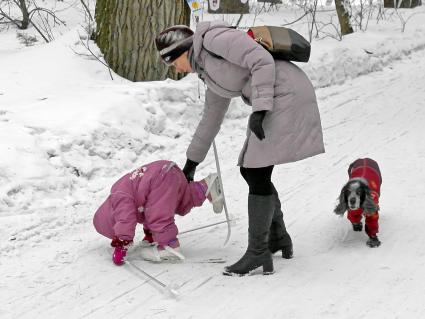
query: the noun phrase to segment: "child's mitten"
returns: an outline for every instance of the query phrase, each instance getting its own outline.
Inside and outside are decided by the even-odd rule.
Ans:
[[[117,265],[121,265],[124,264],[124,258],[126,257],[126,253],[128,249],[128,248],[132,243],[132,241],[124,240],[122,240],[115,236],[111,242],[111,246],[115,248],[112,257],[113,262]]]

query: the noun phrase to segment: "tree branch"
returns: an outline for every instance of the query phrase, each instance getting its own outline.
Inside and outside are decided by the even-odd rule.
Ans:
[[[79,34],[79,38],[81,43],[91,54],[95,59],[108,68],[109,74],[111,78],[111,80],[114,80],[112,74],[111,70],[108,64],[104,63],[102,60],[98,58],[90,48],[88,42],[86,45],[82,40],[80,34],[78,33]]]
[[[88,7],[84,1],[85,0],[80,0],[80,1],[87,13],[91,21],[94,21],[92,16]]]
[[[11,23],[15,25],[20,29],[21,29],[21,25],[19,25],[18,20],[12,18],[7,14],[0,8],[0,16],[1,16],[6,19],[10,21],[8,22]],[[5,21],[4,23],[6,23]]]
[[[33,9],[29,12],[29,16],[31,20],[32,18],[32,17],[36,12],[40,11],[44,12],[53,17],[55,24],[57,21],[63,25],[65,25],[65,21],[63,21],[57,17],[55,13],[52,11],[51,10],[39,7],[37,7]]]
[[[31,25],[35,28],[38,33],[42,36],[46,43],[49,43],[50,42],[41,31],[32,21],[31,19],[30,21]]]

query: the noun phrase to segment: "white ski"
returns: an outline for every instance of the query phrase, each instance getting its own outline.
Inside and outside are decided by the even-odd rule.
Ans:
[[[218,263],[216,264],[226,263],[226,260],[225,260],[221,258],[209,258],[211,259],[199,260],[189,261],[189,263],[210,263],[214,264]]]
[[[230,221],[235,221],[238,219],[230,219],[232,220],[227,220],[219,222],[211,223],[213,224],[204,225],[190,229],[183,231],[179,232],[180,235],[183,234],[191,232],[198,230],[207,228],[211,227],[225,223],[232,222]]]
[[[226,239],[223,245],[224,247],[227,244],[230,238],[231,232],[231,223],[230,225],[231,220],[228,211],[225,197],[223,184],[222,180],[220,167],[217,149],[216,144],[214,139],[213,144],[213,146],[215,159],[218,177],[221,188],[221,189],[223,196],[225,215],[227,224],[227,228],[228,230]]]

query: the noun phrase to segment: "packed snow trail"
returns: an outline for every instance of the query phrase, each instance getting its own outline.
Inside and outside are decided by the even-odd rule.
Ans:
[[[390,65],[382,71],[357,78],[342,85],[317,90],[326,146],[326,154],[296,163],[275,167],[274,181],[282,200],[286,223],[294,242],[294,260],[283,260],[276,254],[274,261],[276,274],[269,276],[256,275],[242,278],[225,277],[220,274],[224,264],[203,262],[213,259],[235,262],[243,253],[247,241],[246,200],[247,189],[234,164],[243,139],[245,120],[230,119],[225,122],[217,141],[223,172],[223,177],[230,213],[239,219],[227,247],[221,248],[226,232],[224,225],[185,234],[180,237],[187,261],[179,264],[156,264],[134,260],[136,265],[165,283],[178,288],[182,298],[177,300],[166,297],[144,278],[127,268],[114,266],[110,259],[109,241],[96,234],[88,219],[97,207],[99,197],[90,205],[77,206],[82,216],[81,222],[49,225],[56,231],[48,238],[31,235],[20,253],[1,259],[2,276],[0,282],[0,317],[7,318],[303,318],[425,318],[425,310],[423,306],[425,263],[423,221],[424,192],[421,186],[425,178],[425,128],[425,51],[421,50]],[[378,160],[383,176],[380,227],[381,248],[371,249],[366,247],[366,234],[352,232],[348,221],[337,217],[332,212],[341,187],[347,179],[347,167],[354,159],[366,156]],[[181,230],[211,222],[213,213],[205,207],[178,221]],[[176,150],[163,150],[162,155],[171,158]],[[206,168],[214,169],[213,157],[209,157]],[[185,145],[178,144],[178,151],[184,153]]]

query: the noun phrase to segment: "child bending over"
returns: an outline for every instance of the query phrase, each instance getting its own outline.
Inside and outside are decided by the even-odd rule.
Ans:
[[[112,260],[117,265],[123,264],[129,245],[133,242],[137,223],[143,224],[145,236],[142,242],[141,254],[143,259],[158,262],[165,260],[185,259],[179,248],[179,242],[177,238],[178,230],[174,220],[174,214],[185,216],[192,208],[201,206],[207,197],[213,205],[214,213],[220,213],[223,208],[224,201],[217,174],[211,174],[203,180],[194,182],[188,182],[182,170],[172,161],[160,160],[145,165],[125,175],[113,184],[110,195],[95,213],[93,221],[94,226],[99,233],[111,239],[111,245],[114,249]]]

